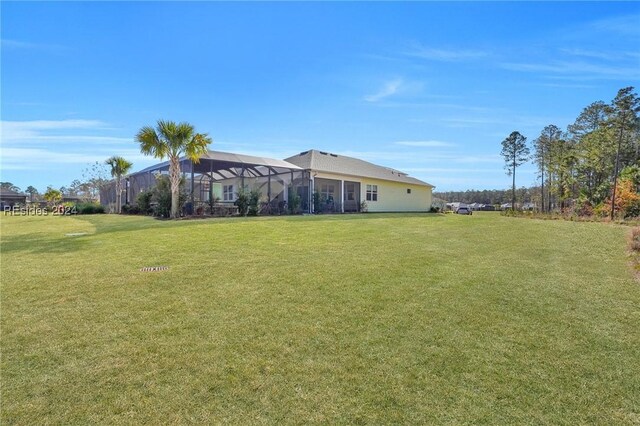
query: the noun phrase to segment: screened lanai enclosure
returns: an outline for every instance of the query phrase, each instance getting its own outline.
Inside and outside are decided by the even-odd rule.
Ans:
[[[215,215],[230,215],[238,210],[234,205],[240,190],[257,190],[261,193],[260,214],[281,214],[290,210],[288,205],[292,191],[300,197],[299,212],[309,212],[313,202],[310,190],[310,173],[291,163],[281,160],[215,151],[209,151],[196,163],[184,158],[179,161],[184,182],[183,191],[186,195],[186,202],[183,208],[183,214],[190,215],[210,214]],[[123,180],[121,199],[122,205],[136,205],[137,196],[143,191],[153,190],[160,175],[168,175],[169,165],[167,161],[126,176]],[[116,196],[115,180],[102,188],[100,198],[102,204],[115,212]]]

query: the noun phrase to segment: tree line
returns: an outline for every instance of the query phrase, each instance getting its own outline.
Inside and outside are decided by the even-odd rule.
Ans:
[[[548,212],[555,210],[563,211],[570,207],[589,214],[614,215],[640,215],[640,120],[638,116],[640,109],[640,100],[632,87],[626,87],[619,90],[615,98],[609,104],[602,101],[594,102],[584,108],[573,123],[563,130],[553,123],[545,126],[529,147],[525,136],[516,130],[503,140],[501,153],[504,159],[506,172],[512,177],[511,200],[514,206],[517,201],[537,201],[541,211]],[[491,204],[503,203],[507,198],[505,190],[472,191],[449,192],[433,194],[450,201],[477,202]],[[515,176],[518,166],[530,161],[535,164],[540,185],[530,188],[517,190]]]

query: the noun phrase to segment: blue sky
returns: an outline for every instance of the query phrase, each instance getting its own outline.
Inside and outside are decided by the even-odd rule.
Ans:
[[[349,155],[402,170],[437,186],[437,190],[504,188],[511,184],[499,155],[501,141],[514,129],[533,140],[547,123],[565,127],[590,103],[600,99],[609,102],[623,86],[640,86],[640,3],[587,2],[361,3],[151,3],[1,2],[1,102],[1,179],[25,188],[69,185],[90,164],[116,154],[131,160],[136,171],[157,161],[141,155],[133,137],[138,129],[160,118],[190,122],[214,139],[211,149],[283,158],[311,148]],[[528,163],[518,172],[518,186],[535,182],[534,167]]]

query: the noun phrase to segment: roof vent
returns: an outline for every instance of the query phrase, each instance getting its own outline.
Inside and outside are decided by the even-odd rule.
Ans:
[[[328,155],[328,153],[326,152],[320,151],[319,150],[320,154],[324,155]]]
[[[334,157],[338,157],[338,155],[331,153],[329,155]]]
[[[298,155],[302,156],[307,154],[308,152],[309,154],[309,151],[306,151],[302,152]]]

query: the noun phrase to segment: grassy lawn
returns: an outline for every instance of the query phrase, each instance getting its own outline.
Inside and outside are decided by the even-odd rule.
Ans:
[[[161,221],[140,217],[93,216],[75,217],[1,217],[1,424],[140,423],[208,423],[491,424],[640,424],[640,285],[633,279],[625,252],[627,228],[605,224],[515,219],[488,213],[471,216],[411,214],[231,219],[196,221]],[[139,272],[144,266],[169,266],[166,272]]]

